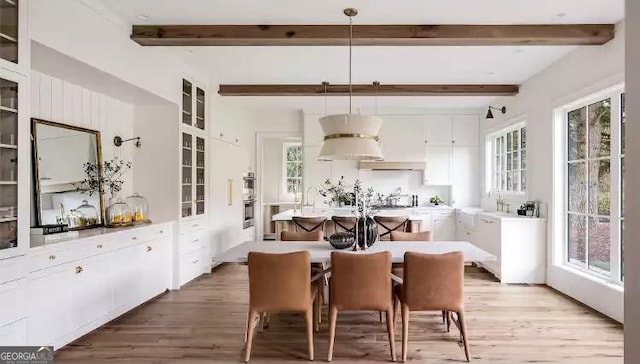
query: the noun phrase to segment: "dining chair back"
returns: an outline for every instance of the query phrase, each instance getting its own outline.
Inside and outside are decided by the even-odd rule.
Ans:
[[[310,253],[306,251],[278,254],[250,252],[248,256],[249,290],[249,312],[247,318],[245,362],[249,362],[254,333],[257,318],[266,318],[270,312],[303,312],[305,316],[309,359],[313,360],[314,355],[313,344],[314,321],[317,329],[318,315],[317,286],[312,286],[311,275]]]
[[[391,253],[387,251],[369,254],[358,254],[342,252],[332,252],[331,257],[332,274],[330,284],[330,305],[329,309],[330,331],[328,361],[332,360],[335,337],[338,310],[378,311],[385,311],[387,315],[387,328],[392,360],[395,361],[395,342],[393,328],[393,302],[391,293]]]
[[[324,241],[324,233],[320,230],[309,232],[300,232],[286,231],[282,231],[281,236],[281,241]]]
[[[430,231],[415,232],[411,232],[391,231],[389,235],[391,241],[432,241],[433,239],[432,232]]]
[[[293,216],[292,219],[296,231],[300,232],[304,232],[323,231],[324,233],[326,218],[324,217],[309,217]]]
[[[460,331],[460,341],[463,345],[467,361],[471,360],[465,320],[464,297],[464,256],[462,252],[454,252],[443,254],[425,254],[413,252],[406,252],[404,258],[404,274],[403,283],[395,287],[396,300],[394,306],[400,301],[401,306],[403,330],[402,337],[402,362],[407,361],[408,341],[409,311],[442,311],[448,332],[452,321]],[[458,318],[453,317],[454,312]]]
[[[390,240],[390,232],[395,231],[406,232],[409,219],[408,216],[374,216],[374,220],[375,220],[378,226],[379,240]]]
[[[335,228],[335,232],[346,232],[355,233],[356,221],[356,217],[344,216],[332,216],[332,220],[334,223]]]

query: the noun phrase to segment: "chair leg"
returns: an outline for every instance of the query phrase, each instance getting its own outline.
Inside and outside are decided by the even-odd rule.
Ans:
[[[442,313],[442,323],[445,324],[446,324],[446,311],[443,310]]]
[[[451,320],[451,312],[449,311],[445,311],[446,313],[446,322],[447,332],[450,332]]]
[[[409,311],[408,306],[404,304],[401,305],[402,315],[402,323],[403,327],[402,340],[402,362],[406,362],[408,349],[408,341]]]
[[[315,332],[319,332],[319,327],[321,312],[321,307],[320,300],[322,299],[319,294],[319,290],[318,289],[318,293],[315,298],[313,304],[313,314],[314,328]]]
[[[332,360],[334,345],[336,328],[336,324],[338,311],[335,307],[330,307],[329,324],[330,324],[329,331],[329,340],[328,357],[327,361],[331,361]]]
[[[468,339],[464,315],[464,311],[462,310],[458,312],[457,313],[458,319],[460,326],[460,330],[463,342],[465,353],[466,358],[468,363],[470,360],[470,353]]]
[[[249,311],[247,322],[246,348],[245,349],[245,362],[249,362],[251,353],[251,350],[254,333],[255,326],[254,321],[259,312],[253,311]]]
[[[397,311],[398,301],[397,297],[393,297],[393,315],[392,319],[394,330],[395,332],[396,325],[396,321]]]
[[[308,350],[309,360],[312,361],[314,360],[314,354],[313,335],[314,321],[313,314],[313,307],[311,307],[305,312],[306,326],[307,332]]]
[[[392,361],[395,362],[396,360],[395,341],[395,337],[393,317],[394,313],[393,312],[393,308],[391,307],[387,310],[386,315],[386,321],[390,347]]]
[[[383,318],[382,311],[379,311],[379,322],[381,323],[383,322]]]
[[[317,305],[318,309],[318,323],[319,325],[322,321],[322,313],[321,309],[325,299],[324,287],[324,283],[319,281],[318,286],[318,295],[317,293],[318,299]]]

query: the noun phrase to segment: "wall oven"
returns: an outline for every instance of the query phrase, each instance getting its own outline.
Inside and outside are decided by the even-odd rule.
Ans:
[[[254,172],[247,172],[243,174],[243,193],[242,191],[244,209],[243,216],[243,225],[244,229],[252,227],[255,225],[254,215],[255,211],[255,189],[256,181]]]
[[[254,226],[255,222],[254,220],[255,200],[245,200],[244,202],[243,200],[244,207],[243,228],[246,229]]]

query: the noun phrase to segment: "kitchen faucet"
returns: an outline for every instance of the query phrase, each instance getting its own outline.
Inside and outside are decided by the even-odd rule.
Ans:
[[[316,200],[317,196],[319,193],[319,189],[314,185],[313,185],[309,187],[306,192],[306,202],[305,206],[312,206],[312,210],[315,214]],[[312,204],[311,202],[310,204],[310,193],[313,188],[315,191],[315,192]]]

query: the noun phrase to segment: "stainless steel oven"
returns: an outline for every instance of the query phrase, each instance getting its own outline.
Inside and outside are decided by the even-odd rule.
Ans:
[[[243,175],[243,190],[242,192],[243,196],[243,200],[254,200],[255,198],[255,189],[256,181],[254,172],[245,172]]]
[[[255,204],[255,200],[251,199],[253,200],[244,200],[243,202],[244,206],[243,219],[243,228],[246,229],[254,226],[255,223],[254,218]]]

